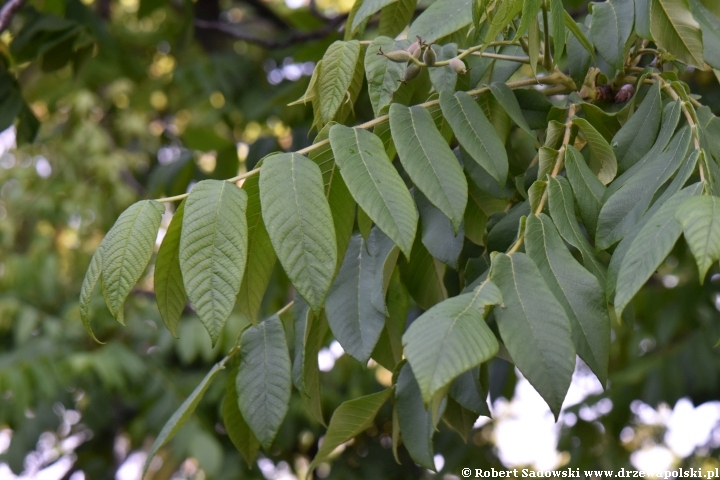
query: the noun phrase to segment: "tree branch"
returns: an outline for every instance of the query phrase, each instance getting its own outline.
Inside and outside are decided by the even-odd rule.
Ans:
[[[8,28],[13,16],[24,4],[26,0],[10,0],[5,3],[0,11],[0,34]]]
[[[278,40],[274,40],[262,38],[247,34],[235,28],[228,24],[221,22],[196,19],[195,24],[198,28],[205,29],[211,29],[219,31],[240,40],[255,44],[267,49],[280,49],[289,47],[298,43],[304,43],[316,40],[322,39],[335,32],[348,16],[346,15],[340,15],[329,20],[327,24],[321,28],[310,32],[294,32],[282,39]]]

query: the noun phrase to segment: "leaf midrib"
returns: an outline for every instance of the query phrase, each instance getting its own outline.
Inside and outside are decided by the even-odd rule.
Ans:
[[[704,62],[697,58],[687,42],[685,40],[683,36],[680,31],[672,20],[670,15],[664,3],[665,0],[658,0],[657,2],[660,6],[665,16],[665,21],[671,25],[672,29],[680,40],[683,45],[692,58],[701,65],[704,63]]]

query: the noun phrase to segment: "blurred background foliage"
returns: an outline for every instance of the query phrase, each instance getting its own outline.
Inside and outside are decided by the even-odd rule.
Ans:
[[[114,321],[98,295],[94,329],[105,345],[94,344],[82,328],[78,311],[78,292],[90,257],[119,214],[136,199],[180,194],[202,178],[226,178],[248,169],[272,150],[296,150],[311,143],[311,108],[285,106],[303,94],[315,64],[330,43],[343,35],[337,31],[352,6],[352,0],[66,0],[29,0],[0,37],[0,140],[5,151],[0,159],[0,460],[0,477],[21,473],[31,478],[44,468],[49,478],[138,479],[144,453],[165,422],[208,370],[232,345],[245,320],[238,314],[231,317],[221,342],[213,349],[201,324],[188,309],[175,340],[163,326],[155,305],[150,270],[128,302],[127,328]],[[715,468],[720,447],[720,403],[706,403],[720,398],[720,356],[714,347],[720,336],[720,271],[701,287],[685,245],[681,243],[634,305],[634,323],[613,325],[610,390],[586,387],[555,427],[548,411],[530,412],[545,421],[506,431],[528,406],[517,398],[524,385],[507,363],[497,358],[489,367],[496,420],[477,423],[467,442],[444,424],[436,437],[438,475],[416,466],[401,446],[398,466],[389,447],[392,428],[389,404],[371,429],[318,470],[318,476],[340,479],[385,479],[450,478],[463,467],[484,468],[508,466],[602,468],[631,467],[632,455],[651,449],[674,466]],[[219,416],[225,386],[222,379],[210,387],[195,416],[153,463],[149,478],[302,478],[324,428],[313,420],[296,396],[272,451],[249,468],[229,441]],[[388,386],[391,373],[376,365],[362,366],[328,341],[321,353],[323,404],[326,418],[341,402]],[[265,314],[274,312],[293,297],[281,268],[277,268],[262,307]],[[508,454],[503,438],[512,432],[517,448],[541,449],[522,440],[539,438],[533,427],[548,433],[550,458]],[[713,75],[688,72],[685,78],[717,113],[720,91]],[[696,443],[684,450],[668,440],[673,418],[699,423]],[[369,103],[361,97],[349,124],[373,118]],[[564,6],[579,20],[588,12],[586,1],[570,0]],[[711,405],[706,416],[675,417],[681,407],[694,413],[701,404]],[[291,314],[283,317],[289,340],[294,338]],[[589,382],[587,368],[576,371],[579,385]],[[408,319],[415,318],[421,310],[412,303]]]

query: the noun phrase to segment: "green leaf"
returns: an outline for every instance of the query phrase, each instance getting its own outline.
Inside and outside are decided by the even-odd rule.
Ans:
[[[261,444],[258,441],[239,410],[239,404],[236,386],[237,368],[233,368],[229,373],[226,384],[226,393],[222,403],[222,417],[224,426],[231,441],[250,468],[254,463]]]
[[[392,38],[381,36],[374,39],[368,47],[364,61],[368,87],[368,92],[375,117],[380,116],[383,109],[392,102],[394,93],[400,87],[406,63],[390,61],[385,55],[379,55],[380,50],[386,53],[406,49],[410,43],[407,39],[397,41]]]
[[[601,286],[606,285],[606,268],[596,256],[593,248],[580,229],[575,214],[575,206],[571,186],[565,178],[558,177],[549,180],[548,193],[548,204],[550,215],[563,238],[571,245],[580,251],[585,267],[598,278]]]
[[[720,68],[720,20],[712,13],[698,0],[691,0],[690,4],[693,14],[694,19],[699,22],[702,32],[703,52],[704,60],[711,66],[716,69]]]
[[[578,150],[572,146],[568,146],[565,155],[565,164],[567,176],[578,204],[578,208],[582,221],[591,237],[595,236],[598,217],[603,204],[603,200],[606,188],[592,172],[586,164],[584,159]]]
[[[540,207],[540,203],[547,190],[547,182],[543,180],[536,180],[531,186],[528,190],[528,200],[530,204],[530,208],[531,212],[536,212],[539,207]]]
[[[610,142],[616,133],[620,130],[622,126],[617,114],[609,114],[596,105],[587,103],[582,103],[582,110],[589,123],[602,135],[604,139]],[[558,138],[558,143],[562,138]],[[564,133],[564,130],[560,134]]]
[[[702,34],[698,24],[691,14],[687,0],[652,0],[650,20],[650,32],[656,44],[674,55],[680,62],[704,69]]]
[[[521,217],[527,215],[531,212],[529,201],[524,201],[513,206],[510,210],[498,214],[499,220],[489,229],[486,241],[488,251],[504,251],[511,246],[518,236],[518,227]]]
[[[653,0],[634,0],[635,10],[635,30],[638,35],[644,39],[648,40],[652,40],[650,29],[651,4]]]
[[[401,435],[404,443],[412,459],[420,465],[431,470],[435,471],[433,444],[433,436],[435,432],[435,426],[432,421],[432,414],[426,410],[411,364],[405,362],[398,375],[395,396],[395,402]]]
[[[649,151],[635,163],[628,168],[609,185],[607,189],[606,197],[608,197],[628,181],[647,162],[653,160],[664,151],[666,147],[674,136],[675,130],[679,122],[681,115],[681,101],[670,102],[663,108],[662,123],[655,142]]]
[[[491,358],[498,352],[498,342],[484,320],[485,307],[502,303],[503,299],[495,284],[486,281],[473,292],[460,295],[441,302],[430,309],[413,322],[403,336],[406,357],[413,367],[425,403],[429,403],[435,393],[447,386],[460,374]]]
[[[507,154],[503,144],[498,137],[495,131],[474,99],[464,92],[458,92],[454,95],[448,92],[440,92],[440,105],[444,116],[452,128],[458,141],[469,154],[471,158],[487,171],[500,185],[504,184],[507,178],[508,164]]]
[[[318,96],[317,87],[317,81],[319,74],[321,70],[322,60],[318,61],[313,70],[312,74],[305,92],[302,97],[292,102],[288,103],[287,107],[288,106],[304,105],[308,102],[312,102],[316,101]]]
[[[242,189],[246,192],[248,199],[247,203],[246,216],[248,227],[248,252],[246,266],[238,296],[238,305],[240,310],[253,325],[257,326],[257,317],[275,265],[277,258],[262,217],[260,197],[259,175],[255,175],[246,179],[242,185]]]
[[[592,3],[592,14],[591,33],[594,45],[603,59],[618,70],[622,70],[625,62],[627,43],[633,28],[634,18],[634,3],[623,0],[609,0],[599,3]]]
[[[568,38],[567,46],[568,66],[570,75],[576,85],[582,85],[587,75],[591,63],[591,59],[595,52],[590,43],[586,45],[579,39],[582,38],[586,42],[588,41],[586,37],[590,32],[588,28],[583,24],[578,23],[576,24],[572,18],[568,21],[566,16],[566,26],[575,34]],[[588,47],[593,53],[588,53]]]
[[[428,310],[434,305],[447,298],[447,293],[443,282],[444,270],[443,264],[433,258],[424,246],[418,236],[413,244],[412,253],[409,260],[400,262],[400,270],[403,283],[414,300],[423,310]]]
[[[432,205],[429,201],[419,190],[415,190],[414,195],[417,206],[420,213],[422,236],[422,241],[425,246],[433,257],[458,271],[458,259],[462,250],[464,242],[464,228],[462,225],[457,234],[454,233],[452,225],[445,215]]]
[[[396,366],[403,358],[402,335],[405,329],[410,298],[405,287],[401,284],[399,269],[394,269],[390,278],[387,289],[387,295],[386,320],[385,327],[372,354],[372,358],[390,371],[394,371]]]
[[[543,129],[548,127],[547,116],[554,105],[548,101],[546,96],[540,92],[534,89],[517,89],[512,91],[517,100],[523,114],[530,128],[535,129]]]
[[[93,291],[101,274],[103,266],[103,262],[102,243],[96,251],[93,256],[83,281],[81,289],[79,304],[80,317],[87,332],[93,340],[100,344],[104,343],[97,339],[92,330],[90,312],[90,302]]]
[[[489,85],[488,87],[490,91],[500,105],[513,121],[518,126],[529,134],[534,135],[523,115],[519,104],[512,90],[504,83],[497,82]]]
[[[354,198],[376,225],[396,243],[407,257],[410,253],[417,228],[418,213],[408,190],[404,182],[386,155],[382,142],[377,136],[365,130],[336,125],[330,130],[330,142],[341,174]]]
[[[683,231],[682,225],[675,220],[675,212],[685,199],[701,192],[701,184],[695,184],[678,192],[665,202],[646,223],[633,241],[623,259],[618,274],[614,304],[617,317],[620,318],[624,309],[635,295],[655,271],[670,252]]]
[[[295,331],[295,354],[292,371],[293,383],[299,391],[306,407],[314,419],[325,426],[325,421],[323,415],[320,394],[320,372],[318,366],[318,354],[322,346],[327,330],[327,322],[323,316],[314,315],[308,304],[296,293],[293,307]]]
[[[436,92],[455,92],[458,74],[448,65],[430,68],[428,70],[431,82]],[[437,61],[447,61],[457,56],[458,52],[457,44],[453,43],[443,45],[434,44],[430,46],[436,54]]]
[[[491,413],[488,407],[487,402],[488,392],[483,386],[481,380],[483,373],[487,376],[487,362],[478,367],[468,370],[457,377],[452,383],[448,392],[449,396],[464,408],[477,414],[474,420],[480,415],[490,417]]]
[[[617,173],[617,161],[614,153],[607,141],[603,137],[587,120],[577,117],[573,119],[573,124],[578,127],[587,141],[591,156],[591,170],[596,173],[600,181],[606,185],[614,179]]]
[[[691,135],[689,127],[685,127],[677,133],[667,150],[653,160],[646,163],[621,187],[606,200],[599,214],[596,237],[596,248],[604,250],[621,240],[634,226],[650,205],[653,197],[656,193],[673,175],[686,157],[691,143]]]
[[[351,86],[358,64],[361,60],[362,45],[356,40],[346,41],[337,40],[328,48],[323,57],[317,85],[321,120],[324,124],[336,119],[337,114],[346,102],[354,103],[355,99],[351,93]]]
[[[363,0],[352,21],[351,27],[351,31],[355,31],[360,24],[365,20],[388,5],[398,0]]]
[[[186,201],[179,250],[179,258],[185,290],[197,313],[208,331],[214,346],[223,327],[234,306],[241,284],[246,262],[248,237],[246,216],[247,194],[232,183],[216,180],[204,180],[195,185]]]
[[[370,256],[374,261],[374,274],[372,285],[371,302],[376,309],[387,316],[389,313],[385,300],[386,294],[395,268],[399,253],[399,249],[390,238],[386,235],[378,228],[373,228],[369,236],[367,244],[367,249]]]
[[[693,173],[697,164],[699,154],[692,154],[682,166],[671,183],[663,192],[644,216],[640,220],[630,233],[628,233],[619,244],[615,247],[608,267],[606,281],[606,298],[611,302],[615,290],[618,274],[624,258],[631,245],[641,230],[654,215],[675,193],[679,192]],[[702,184],[697,184],[695,188],[702,188]]]
[[[483,43],[489,43],[495,41],[498,34],[504,30],[508,25],[523,9],[523,0],[501,0],[496,3],[494,16],[490,22],[489,27],[484,37]]]
[[[291,378],[291,366],[284,328],[278,316],[272,316],[261,322],[256,329],[252,327],[245,330],[241,336],[239,354],[241,359],[236,380],[236,387],[239,397],[239,408],[256,437],[265,449],[269,449],[283,421],[288,409],[292,385]]]
[[[455,430],[466,444],[473,430],[474,425],[479,415],[471,410],[466,408],[450,397],[448,397],[446,407],[442,417],[445,422],[451,429]]]
[[[537,18],[542,4],[542,0],[529,0],[522,2],[522,13],[520,23],[515,35],[514,40],[518,40],[530,27],[532,22],[538,19]]]
[[[568,30],[572,33],[575,40],[583,47],[593,60],[595,59],[594,47],[587,37],[589,33],[589,30],[584,24],[576,23],[571,15],[565,11],[564,14],[564,23]]]
[[[407,38],[413,39],[419,36],[427,43],[431,43],[436,41],[453,33],[470,24],[472,19],[472,0],[438,0],[433,3],[419,15],[411,25],[408,33]]]
[[[158,252],[154,273],[154,288],[159,311],[166,326],[173,336],[177,338],[177,328],[182,313],[186,305],[187,297],[184,286],[179,258],[179,248],[184,212],[185,200],[177,208]]]
[[[337,241],[330,208],[325,193],[322,175],[319,167],[312,161],[301,155],[293,153],[285,153],[267,157],[261,169],[259,183],[263,219],[273,246],[284,269],[293,285],[317,313],[321,309],[335,273],[337,260]]]
[[[494,257],[489,278],[496,283],[502,295],[504,306],[494,310],[501,336],[514,363],[547,403],[557,419],[564,399],[572,378],[575,364],[575,349],[573,344],[570,323],[563,308],[555,298],[541,276],[536,265],[527,255],[520,253],[509,255],[499,253]]]
[[[606,385],[610,345],[610,321],[602,287],[596,278],[579,264],[568,250],[550,218],[543,214],[538,216],[532,215],[528,218],[525,236],[526,251],[529,257],[534,261],[547,285],[563,308],[570,322],[573,341],[576,351],[597,376],[602,385]]]
[[[143,468],[143,477],[158,450],[170,440],[190,418],[207,390],[218,373],[223,369],[228,356],[224,360],[214,365],[200,383],[173,414],[163,427],[158,436],[152,445]]]
[[[720,198],[713,196],[704,195],[686,199],[679,206],[675,214],[675,219],[682,225],[685,238],[696,260],[698,266],[700,282],[702,284],[709,268],[715,261],[720,260],[720,211]]]
[[[566,32],[565,25],[565,13],[562,0],[550,0],[550,25],[553,42],[553,55],[556,64],[564,52]]]
[[[329,459],[330,455],[336,447],[360,434],[373,425],[375,417],[383,405],[392,394],[392,389],[385,390],[344,402],[334,411],[329,427],[319,450],[308,469],[308,475],[316,468],[318,464]]]
[[[338,259],[343,257],[353,231],[354,221],[355,202],[340,173],[339,167],[335,160],[330,143],[327,143],[315,149],[309,153],[309,158],[319,166],[322,174],[325,190],[325,194],[329,204],[335,229],[338,252]],[[329,139],[329,133],[332,125],[328,124],[320,131],[315,139],[314,144]]]
[[[485,115],[496,130],[498,136],[503,143],[506,141],[511,128],[511,120],[509,115],[491,92],[487,91],[478,96],[478,103],[481,107]]]
[[[370,357],[385,324],[385,313],[375,308],[371,301],[374,277],[376,272],[374,259],[368,253],[365,241],[361,235],[356,233],[351,239],[344,261],[332,286],[326,304],[326,313],[330,327],[335,337],[347,353],[362,363],[366,363]]]
[[[467,201],[467,183],[459,163],[440,133],[435,127],[430,113],[421,106],[407,107],[393,103],[390,108],[390,122],[392,135],[403,167],[417,188],[423,192],[433,205],[440,209],[452,222],[455,232],[459,230]]]
[[[102,283],[106,293],[106,302],[112,314],[123,324],[123,306],[126,298],[144,272],[153,252],[161,219],[165,209],[164,205],[151,199],[137,202],[126,209],[120,216],[103,241],[102,264]]]
[[[612,146],[618,162],[618,168],[622,173],[636,163],[650,150],[655,142],[660,128],[662,107],[659,82],[651,86],[639,108],[616,134],[612,141]]]
[[[378,33],[380,35],[394,38],[403,31],[413,18],[415,11],[417,0],[397,0],[382,9],[380,17],[379,29]]]
[[[368,240],[367,239],[373,226],[373,222],[371,218],[366,214],[362,208],[358,206],[357,211],[357,218],[356,220],[358,229],[364,239]]]

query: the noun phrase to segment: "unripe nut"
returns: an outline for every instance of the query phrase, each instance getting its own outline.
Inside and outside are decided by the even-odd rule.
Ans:
[[[406,62],[410,59],[411,55],[408,51],[402,50],[398,50],[396,51],[389,52],[384,55],[391,61],[400,63],[402,62]]]
[[[416,58],[418,57],[419,53],[421,50],[421,48],[418,42],[413,42],[407,49],[408,53]]]
[[[435,51],[429,46],[425,49],[425,51],[423,55],[423,60],[425,64],[429,67],[431,67],[435,65],[437,59]]]
[[[405,83],[417,77],[421,71],[421,67],[414,63],[411,63],[405,70],[402,78],[402,82]]]
[[[467,73],[467,71],[464,62],[460,59],[456,57],[454,58],[453,58],[449,61],[449,65],[455,72],[459,74],[463,74]]]

